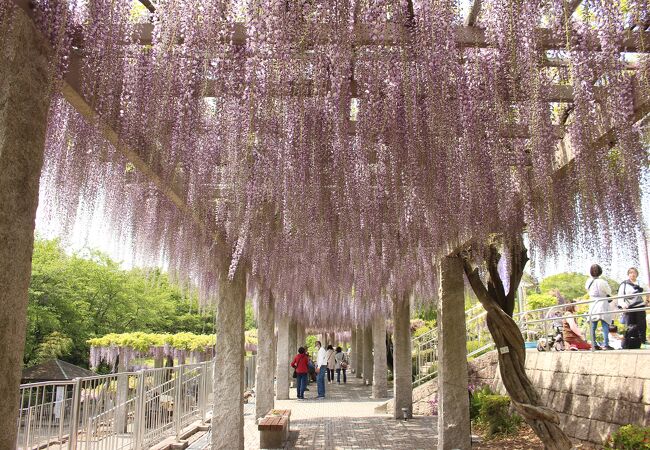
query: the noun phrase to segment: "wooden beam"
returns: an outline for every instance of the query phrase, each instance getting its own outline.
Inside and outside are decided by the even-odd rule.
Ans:
[[[466,18],[464,23],[466,27],[474,26],[476,22],[481,9],[482,4],[482,0],[474,0],[472,4],[471,8]]]
[[[633,110],[631,118],[632,122],[636,123],[644,119],[650,112],[650,93],[645,91],[637,80],[633,82]],[[558,144],[558,148],[556,153],[559,164],[556,172],[559,174],[568,172],[573,163],[575,157],[569,140],[570,136],[567,133]],[[617,138],[616,133],[617,129],[612,126],[591,143],[591,148],[601,148],[605,146],[612,146],[616,144]]]
[[[363,24],[355,24],[354,43],[358,46],[393,46],[407,43],[412,36],[403,25],[399,24],[388,25],[378,32],[373,25]],[[456,31],[456,43],[463,48],[485,48],[489,47],[484,29],[473,26],[457,26]],[[638,30],[628,32],[626,37],[621,43],[620,50],[632,52],[650,52],[647,42],[650,42],[650,32]],[[329,25],[320,24],[300,36],[312,46],[331,43],[331,38],[337,32]],[[228,22],[223,25],[227,29],[222,42],[237,45],[245,45],[247,34],[245,24],[240,22]],[[554,34],[549,28],[538,28],[537,33],[541,36],[542,50],[566,50],[566,36]],[[152,45],[153,24],[147,23],[136,25],[136,32],[138,43],[145,45]],[[84,44],[76,40],[75,45],[80,47]],[[179,43],[183,41],[179,39]]]

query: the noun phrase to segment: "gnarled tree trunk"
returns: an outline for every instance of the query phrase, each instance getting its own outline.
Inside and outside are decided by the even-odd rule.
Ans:
[[[487,312],[487,324],[498,352],[499,366],[503,383],[517,412],[524,418],[544,444],[546,449],[559,450],[571,449],[572,443],[559,425],[559,418],[556,412],[542,405],[538,394],[532,385],[525,371],[525,349],[523,336],[512,316],[514,309],[514,295],[521,279],[527,259],[527,252],[520,238],[511,242],[512,258],[509,292],[507,295],[497,269],[500,257],[496,244],[490,244],[487,250],[486,260],[489,277],[486,287],[480,277],[478,268],[473,267],[469,250],[460,254],[463,259],[465,273],[476,295]]]

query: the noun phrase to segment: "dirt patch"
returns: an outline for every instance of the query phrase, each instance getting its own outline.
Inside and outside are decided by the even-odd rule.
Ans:
[[[507,436],[495,436],[489,439],[485,439],[485,431],[479,427],[472,426],[472,432],[481,437],[481,442],[472,445],[472,449],[485,450],[501,450],[505,449],[514,450],[543,450],[544,446],[540,440],[529,426],[524,424],[515,434]],[[602,448],[586,444],[576,444],[574,448],[578,448],[582,450],[594,450]]]

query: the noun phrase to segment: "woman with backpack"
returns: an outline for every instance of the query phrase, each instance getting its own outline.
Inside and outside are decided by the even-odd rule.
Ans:
[[[348,367],[348,362],[346,353],[343,352],[341,347],[337,345],[335,356],[335,367],[337,378],[337,383],[340,384],[341,382],[341,371],[343,374],[343,383],[346,384],[347,380],[346,372]]]
[[[632,311],[628,312],[625,310],[644,307],[645,303],[641,295],[618,299],[618,308],[626,311],[620,321],[628,326],[623,342],[623,348],[638,349],[646,340],[646,332],[647,326],[646,315],[646,311]],[[638,271],[634,266],[627,270],[628,279],[622,282],[618,290],[618,296],[639,294],[645,291],[638,281]]]

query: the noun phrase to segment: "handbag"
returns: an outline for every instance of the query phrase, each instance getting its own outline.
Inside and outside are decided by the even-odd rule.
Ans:
[[[292,378],[297,378],[297,373],[295,368],[292,375]]]

